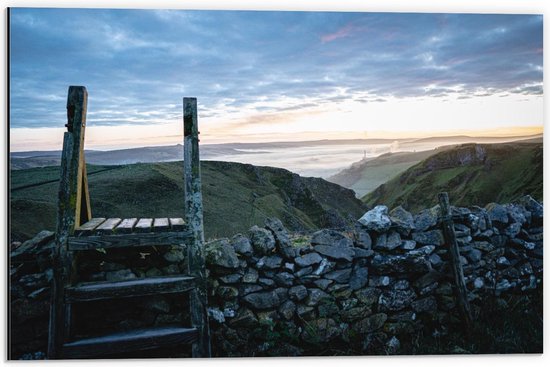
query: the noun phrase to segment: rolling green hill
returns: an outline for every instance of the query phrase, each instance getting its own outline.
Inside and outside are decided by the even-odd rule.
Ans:
[[[355,220],[365,212],[365,205],[357,199],[352,191],[318,178],[304,178],[283,169],[227,162],[203,161],[202,166],[205,230],[207,238],[229,236],[247,230],[254,224],[263,224],[266,217],[278,216],[290,230],[302,230],[340,226]],[[184,205],[183,188],[183,163],[175,162],[134,164],[119,166],[87,166],[93,216],[98,217],[168,217],[183,216]],[[59,173],[59,167],[45,167],[11,171],[11,240],[25,240],[43,229],[54,230]]]
[[[543,191],[543,143],[526,143],[517,142],[497,144],[465,144],[430,156],[366,195],[361,199],[370,207],[382,203],[390,208],[401,205],[413,212],[436,202],[437,192],[448,191],[452,204],[461,206],[484,205],[490,202],[510,202],[526,194],[542,201]]]
[[[354,163],[348,168],[326,179],[329,181],[351,189],[356,192],[359,198],[374,190],[379,186],[421,161],[443,149],[447,149],[451,147],[443,147],[435,149],[416,152],[405,152],[387,153],[374,158],[366,159]]]

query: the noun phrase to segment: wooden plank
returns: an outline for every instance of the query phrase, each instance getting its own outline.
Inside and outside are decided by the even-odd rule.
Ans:
[[[121,222],[121,218],[109,218],[99,226],[96,228],[95,233],[98,234],[110,234],[114,233],[114,228]]]
[[[141,218],[135,226],[134,230],[137,232],[145,233],[146,232],[150,232],[152,227],[153,219],[149,218]]]
[[[439,194],[438,198],[442,214],[442,223],[445,241],[449,247],[451,258],[451,266],[453,270],[455,285],[456,297],[460,312],[463,319],[468,334],[471,330],[473,322],[468,296],[468,292],[464,277],[462,265],[460,259],[460,254],[456,237],[453,220],[452,220],[448,194],[444,192]]]
[[[185,219],[193,236],[188,246],[188,273],[197,278],[197,287],[190,294],[190,313],[192,325],[199,330],[199,339],[192,347],[192,357],[210,357],[211,353],[208,311],[206,273],[204,255],[203,205],[202,200],[199,148],[197,102],[197,98],[183,98],[184,126],[184,182],[185,204]]]
[[[149,233],[139,233],[89,236],[85,237],[69,237],[68,242],[68,250],[75,251],[88,250],[102,248],[121,248],[126,247],[155,246],[178,245],[187,241],[191,238],[191,234],[187,231],[185,232],[171,232]]]
[[[169,218],[171,229],[172,231],[176,231],[183,230],[185,225],[183,218]]]
[[[71,86],[68,91],[67,106],[67,125],[68,131],[64,133],[63,148],[61,161],[58,197],[55,247],[53,255],[53,280],[51,290],[51,302],[49,322],[47,355],[49,359],[58,359],[67,329],[70,329],[70,308],[66,308],[63,302],[64,298],[64,288],[69,284],[71,266],[66,248],[68,237],[74,233],[75,228],[81,224],[80,217],[81,212],[80,208],[82,195],[82,182],[81,153],[83,149],[86,120],[87,98],[88,94],[85,87],[79,86]]]
[[[119,225],[115,228],[115,232],[119,234],[128,233],[132,233],[134,227],[137,222],[137,218],[129,218],[127,219],[123,219]]]
[[[92,218],[91,220],[76,228],[75,231],[75,235],[83,235],[90,234],[100,225],[107,219],[105,218]]]
[[[106,299],[133,297],[149,295],[184,292],[194,288],[194,278],[189,276],[182,276],[153,277],[113,282],[103,282],[87,283],[67,288],[65,298],[66,302],[70,303],[92,301]]]
[[[168,231],[170,228],[169,222],[168,218],[155,218],[154,221],[153,227],[153,231],[157,232]]]
[[[92,218],[91,204],[88,183],[87,174],[87,170],[84,152],[83,147],[81,152],[82,168],[82,186],[81,205],[80,220],[80,224],[87,222]]]
[[[170,327],[156,327],[156,328],[136,330],[80,340],[63,345],[63,357],[68,358],[89,358],[104,355],[111,355],[138,351],[155,349],[162,346],[166,346],[191,343],[196,340],[198,334],[196,328]]]

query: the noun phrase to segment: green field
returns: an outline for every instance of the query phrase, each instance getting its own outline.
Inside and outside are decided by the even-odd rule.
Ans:
[[[543,198],[543,147],[541,143],[506,143],[502,144],[468,144],[438,153],[413,166],[363,197],[362,200],[370,207],[381,203],[391,208],[401,204],[409,210],[415,211],[436,204],[438,192],[447,191],[453,204],[465,206],[476,205],[482,206],[490,202],[510,202],[528,194],[539,200]]]
[[[262,225],[266,217],[279,217],[288,228],[294,230],[305,230],[335,226],[339,219],[350,223],[364,213],[365,205],[351,191],[321,179],[313,178],[304,178],[283,169],[226,162],[202,161],[202,166],[205,230],[207,238],[230,236],[247,230],[255,224]],[[93,217],[184,217],[183,166],[182,161],[176,162],[135,164],[120,166],[87,166]],[[11,171],[10,226],[12,240],[26,240],[42,229],[54,230],[59,176],[59,167],[45,167]]]

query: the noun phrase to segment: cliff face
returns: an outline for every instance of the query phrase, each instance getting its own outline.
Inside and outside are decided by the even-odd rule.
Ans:
[[[381,206],[365,214],[352,230],[344,232],[324,229],[307,236],[289,233],[278,219],[268,219],[262,227],[255,226],[245,233],[206,244],[206,257],[209,274],[209,310],[211,322],[213,352],[215,356],[272,356],[425,353],[430,351],[414,349],[419,335],[440,337],[460,328],[447,249],[439,226],[439,206],[424,210],[414,216],[401,207],[389,211]],[[542,205],[530,197],[524,197],[516,203],[503,205],[492,203],[486,207],[452,208],[467,287],[477,324],[488,324],[498,333],[498,322],[511,323],[518,304],[511,297],[524,301],[542,295],[543,213]],[[46,345],[49,304],[50,258],[53,234],[44,232],[11,251],[11,280],[11,358],[42,358]],[[156,296],[152,298],[133,299],[130,307],[114,302],[87,304],[74,311],[83,318],[78,327],[82,335],[153,325],[187,322],[187,303],[179,297]],[[79,269],[80,281],[116,280],[183,272],[185,268],[184,248],[161,249],[141,248],[137,253],[111,250],[105,253],[92,251],[83,259]],[[521,344],[504,344],[494,347],[484,342],[474,346],[463,344],[467,352],[486,353],[542,352],[542,303],[536,303],[520,315],[528,331]],[[181,357],[190,355],[178,348],[148,356]],[[460,349],[450,349],[442,352],[455,353]]]

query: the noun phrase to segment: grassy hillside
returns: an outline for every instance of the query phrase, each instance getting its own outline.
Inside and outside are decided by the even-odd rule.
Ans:
[[[304,178],[283,169],[226,162],[202,161],[203,190],[205,217],[205,230],[207,238],[233,235],[246,230],[255,224],[262,224],[267,216],[278,216],[290,229],[297,230],[337,226],[349,219],[354,220],[363,214],[365,207],[352,191],[320,179]],[[175,162],[135,164],[120,166],[102,166],[88,165],[89,183],[93,215],[97,217],[166,217],[183,216],[184,207],[183,188],[183,166],[181,162]],[[11,171],[11,228],[12,240],[25,240],[43,229],[54,230],[59,173],[58,166]]]
[[[369,207],[382,203],[390,207],[401,205],[414,212],[431,204],[436,204],[437,192],[448,191],[453,204],[466,206],[471,205],[484,205],[490,202],[510,202],[528,193],[540,201],[543,195],[543,147],[541,143],[505,143],[501,144],[467,144],[440,152],[415,165],[362,198]]]
[[[359,198],[374,190],[379,186],[405,171],[416,164],[430,156],[447,147],[417,152],[405,152],[387,153],[377,157],[363,160],[355,163],[350,167],[326,179],[329,181],[351,189],[355,191]]]

